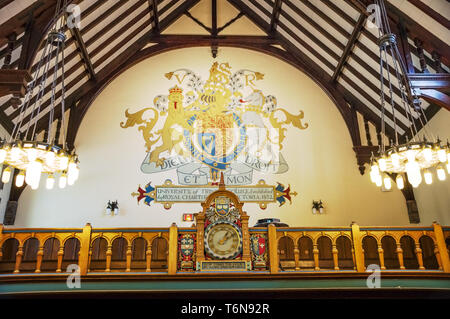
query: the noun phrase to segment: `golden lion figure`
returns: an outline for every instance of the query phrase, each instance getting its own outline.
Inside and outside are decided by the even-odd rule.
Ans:
[[[206,83],[201,82],[201,78],[190,70],[182,69],[164,74],[170,80],[175,75],[181,84],[179,74],[183,72],[182,80],[186,78],[187,86],[191,90],[186,92],[186,106],[183,105],[183,90],[177,86],[170,89],[168,96],[160,95],[156,97],[154,101],[156,108],[150,107],[131,114],[126,109],[125,114],[127,121],[120,124],[122,128],[139,125],[138,130],[142,132],[147,151],[150,152],[149,161],[160,167],[165,161],[164,157],[160,158],[162,153],[167,152],[171,154],[175,153],[184,157],[191,157],[190,151],[184,146],[185,130],[193,134],[199,130],[203,132],[222,131],[217,134],[223,137],[217,146],[222,146],[223,151],[228,151],[225,144],[232,143],[226,139],[226,130],[234,128],[233,112],[242,120],[242,126],[265,129],[267,134],[270,129],[277,129],[279,133],[277,141],[273,141],[267,135],[266,140],[279,145],[280,151],[286,134],[286,126],[291,125],[299,129],[306,129],[308,125],[301,122],[304,116],[301,110],[298,115],[294,115],[277,106],[276,98],[270,95],[266,96],[252,86],[253,92],[243,98],[241,90],[246,74],[250,74],[257,80],[263,79],[263,74],[249,70],[240,70],[232,74],[230,64],[215,62],[209,70],[209,77]],[[155,128],[161,116],[167,115],[162,128],[155,132]],[[143,118],[145,111],[151,111],[151,118],[144,120]]]

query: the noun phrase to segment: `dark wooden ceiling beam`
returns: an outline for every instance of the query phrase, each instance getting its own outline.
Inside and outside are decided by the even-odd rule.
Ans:
[[[294,26],[308,38],[311,42],[315,43],[325,52],[337,62],[340,56],[329,47],[322,42],[304,26],[286,13],[284,12],[281,14]],[[335,69],[334,65],[326,59],[310,45],[308,41],[299,36],[296,32],[283,23],[279,22],[279,27],[282,29],[321,61],[325,65],[331,70]],[[369,101],[371,101],[374,106],[380,109],[379,102],[372,98],[365,89],[362,89],[358,86],[346,75],[342,75],[343,79],[348,82],[350,82],[359,90],[361,95],[366,96]],[[386,97],[387,102],[394,106],[396,112],[397,112],[405,117],[407,117],[406,113],[402,106],[394,101],[391,101],[390,97]],[[379,75],[367,64],[357,57],[354,58],[361,63],[363,67],[371,73],[375,78],[379,78]],[[376,94],[380,95],[380,88],[375,85],[370,81],[366,81],[364,84],[370,88]],[[358,78],[364,78],[364,76],[355,68],[351,65],[347,65],[347,69]],[[394,114],[389,112],[388,116],[394,123]],[[398,126],[405,130],[406,126],[400,122]],[[326,38],[332,37],[327,32]],[[387,81],[383,80],[385,84],[388,85]],[[397,88],[398,94],[401,94],[398,89]]]
[[[160,32],[159,19],[158,4],[158,0],[149,0],[149,6],[152,10],[153,20],[153,29],[155,33],[159,33]]]
[[[211,10],[211,17],[212,15],[211,22],[212,27],[211,29],[211,33],[213,37],[216,37],[218,33],[217,18],[217,0],[211,0],[211,5],[212,3]]]
[[[278,40],[285,50],[285,51],[279,49],[272,46],[268,47],[273,51],[278,50],[283,51],[286,56],[285,61],[293,65],[310,76],[327,94],[337,107],[340,112],[349,131],[350,136],[354,145],[358,144],[357,131],[348,105],[342,94],[336,90],[336,87],[331,84],[331,77],[323,70],[317,66],[314,62],[291,43],[278,32],[276,35]],[[245,13],[249,19],[268,34],[270,34],[270,25],[262,18],[249,8],[246,4],[239,0],[227,0],[239,10]]]
[[[219,45],[223,45],[232,46],[241,44],[246,45],[252,44],[259,45],[275,45],[280,43],[276,38],[265,36],[248,36],[228,35],[220,36],[220,35],[216,37],[203,35],[160,35],[158,36],[152,36],[149,42],[154,43],[177,44],[185,43],[188,45],[192,46],[196,44],[200,46],[208,46],[213,40],[217,41]]]
[[[446,73],[435,74],[429,73],[415,73],[411,74],[407,74],[410,80],[413,87],[417,88],[426,89],[437,89],[446,90],[446,91],[450,90],[450,74]]]
[[[147,24],[143,24],[143,25],[135,30],[125,38],[113,47],[109,52],[105,54],[93,64],[93,69],[98,66],[106,60],[109,56],[115,52],[128,42],[144,28]],[[108,43],[122,34],[138,21],[142,19],[148,12],[145,10],[139,14],[106,40],[105,42]],[[72,73],[79,69],[81,63],[77,63],[70,69],[66,72],[66,77],[70,76]],[[83,75],[81,73],[81,79],[78,75],[77,81],[73,81],[67,85],[66,89],[67,91],[74,85],[78,83],[82,79]],[[98,46],[95,50],[91,52],[91,56],[94,57],[102,50],[102,46]],[[45,109],[50,104],[50,100],[46,100],[41,107],[41,109]],[[11,118],[15,118],[20,114],[20,110],[17,110],[11,114]],[[50,85],[45,88],[44,93],[44,97],[51,89]],[[31,101],[29,108],[35,103],[37,96],[34,96]],[[24,123],[26,123],[32,118],[29,114],[24,120]],[[62,78],[60,76],[55,84],[60,85]],[[60,92],[58,92],[57,97],[60,97]]]
[[[211,28],[207,26],[202,22],[195,17],[188,11],[187,10],[184,14],[188,17],[198,25],[208,32],[208,33],[212,34],[212,28]]]
[[[17,94],[20,96],[24,96],[28,82],[31,81],[31,76],[27,70],[20,70],[4,69],[0,69],[0,96],[11,94]]]
[[[348,39],[351,37],[351,34],[347,32],[344,28],[329,16],[327,15],[312,3],[307,0],[300,0],[303,4],[320,17],[325,21],[343,36]],[[351,25],[355,25],[355,21],[346,13],[341,9],[335,5],[330,1],[326,1],[323,3]],[[368,47],[360,41],[356,41],[355,45],[371,58],[375,62],[379,65],[379,55],[375,53]],[[378,47],[377,38],[364,28],[362,28],[361,34],[363,35],[371,41]],[[371,67],[364,61],[356,55],[351,56],[368,71],[373,72],[373,68]],[[389,71],[391,75],[395,77],[396,73],[393,67],[389,66]],[[329,39],[333,38],[329,33],[327,38]],[[379,75],[376,76],[378,79]],[[288,2],[289,4],[288,0],[284,0]]]
[[[25,31],[26,24],[29,20],[30,16],[35,20],[38,20],[46,12],[52,12],[52,17],[54,12],[54,7],[56,3],[56,0],[44,0],[36,2],[13,17],[12,17],[0,26],[0,46],[3,46],[8,41],[7,38],[11,33],[15,32],[19,34]]]
[[[82,33],[84,34],[86,33],[97,25],[111,14],[120,8],[125,2],[118,2],[109,8],[100,16],[95,20],[83,28]],[[118,22],[123,19],[130,14],[145,2],[145,0],[141,0],[121,14],[117,19],[116,22]],[[87,49],[91,45],[103,35],[104,35],[104,31],[102,30],[94,34],[85,44]],[[83,64],[79,62],[72,67],[66,71],[66,78],[76,71]],[[71,60],[77,56],[77,52],[74,51],[65,57],[65,64],[69,63]],[[99,7],[94,4],[86,10],[85,16],[87,16]],[[71,36],[71,38],[67,40],[66,47],[70,46],[71,44],[75,42],[75,38]],[[97,55],[100,50],[103,46],[101,44],[98,49],[89,55],[93,57]],[[18,114],[19,110],[17,110],[10,115],[13,120]],[[51,76],[55,70],[52,67],[48,72],[48,76]],[[44,91],[44,95],[50,91],[50,86],[47,86]],[[32,98],[30,105],[31,105],[35,102],[36,96]],[[58,86],[61,82],[61,78],[58,78],[56,82]],[[34,72],[37,67],[38,63],[37,61],[34,67],[33,66]],[[42,75],[37,81],[38,83],[42,80]],[[107,39],[111,42],[114,36]],[[116,37],[120,35],[120,32],[115,34]],[[127,29],[123,28],[119,31],[124,31]],[[126,26],[130,27],[131,23]],[[45,106],[49,104],[44,103]],[[106,40],[105,43],[109,43]]]
[[[74,27],[76,28],[69,28],[70,32],[72,36],[75,40],[76,45],[79,52],[80,57],[82,60],[88,73],[91,80],[96,80],[96,75],[84,41],[80,32],[78,28]]]
[[[141,26],[135,29],[133,32],[129,33],[127,31],[137,24],[141,20],[148,14],[148,8],[146,8],[141,12],[139,13],[132,19],[115,32],[105,39],[104,39],[103,43],[110,43],[122,36],[124,34],[128,34],[121,42],[122,46],[128,42],[123,41],[125,40],[130,41],[137,33],[141,31],[151,23],[146,22],[146,23],[141,24]],[[103,51],[104,47],[102,44],[90,52],[90,54],[93,58]],[[94,62],[94,68],[98,66],[100,59]],[[105,59],[109,57],[108,54],[104,54],[101,59],[103,58]],[[116,50],[122,47],[116,45],[115,48]],[[110,55],[116,51],[110,50]],[[140,30],[137,32],[135,31]]]
[[[188,9],[200,0],[195,0],[184,3],[174,10],[160,23],[162,30],[168,26],[182,14],[182,10]],[[117,45],[93,64],[94,68],[100,64],[113,53],[120,48]],[[38,120],[37,131],[42,131],[46,126],[48,122],[48,113]],[[129,48],[134,48],[137,46],[142,47],[149,41],[149,35],[145,35]],[[75,85],[81,80],[83,75],[80,75],[69,83],[66,88],[67,91]],[[137,18],[134,18],[131,23],[135,23],[148,13],[149,9],[147,9],[137,16]],[[124,40],[119,43],[121,47],[139,32],[135,31]],[[160,12],[163,13],[176,3],[172,2],[165,6]],[[113,39],[121,35],[116,32],[113,36],[105,40],[105,43],[109,43]],[[92,86],[91,81],[87,81],[81,88],[88,88]],[[50,104],[50,100],[48,100],[42,104],[42,110]],[[122,33],[126,31],[125,27],[130,28],[129,23],[118,31],[122,32]],[[89,55],[93,57],[98,54],[99,50],[95,50]],[[57,108],[55,111],[55,118],[60,117],[60,112]],[[66,99],[69,101],[73,101],[75,96],[72,94]],[[24,121],[25,124],[32,118],[29,114]],[[106,74],[100,71],[97,75],[97,81],[101,79],[99,74]],[[118,63],[119,59],[115,59],[111,64]],[[61,93],[60,91],[56,94],[56,98],[60,97]],[[109,70],[111,68],[109,64],[108,66],[104,67]],[[140,32],[145,24],[143,24],[139,30]],[[80,91],[78,88],[74,93]],[[11,118],[15,118],[18,114],[17,114]],[[124,52],[128,52],[129,55],[129,51],[125,50]],[[120,58],[123,55],[119,55]],[[74,100],[78,100],[78,97]],[[76,117],[76,111],[74,113]]]
[[[263,31],[267,34],[269,35],[270,33],[270,26],[265,20],[255,13],[246,5],[241,2],[243,1],[235,0],[226,0],[231,4],[239,11],[244,13],[254,23]]]
[[[450,96],[437,90],[433,89],[421,89],[419,92],[419,96],[431,103],[434,103],[442,108],[446,109],[446,110],[450,111]],[[427,116],[429,120],[431,117],[428,113]]]
[[[282,0],[275,0],[275,2],[273,6],[273,8],[270,25],[270,32],[273,33],[276,31],[277,25],[279,18],[282,4]]]
[[[94,20],[94,21],[83,27],[81,34],[81,36],[89,31],[97,25],[113,12],[111,9],[117,9],[119,6],[116,4],[104,12]],[[105,4],[101,1],[97,1],[85,10],[81,14],[81,19],[88,17],[91,14],[103,4]],[[66,48],[76,42],[75,37],[71,37],[67,39],[65,44]],[[65,57],[65,63],[69,62],[69,61],[77,55],[72,53],[75,53],[73,52]],[[39,63],[39,59],[36,60],[31,69],[31,73],[35,72]],[[63,26],[63,32],[67,32],[67,26]],[[56,49],[54,49],[51,54],[54,56],[56,53]],[[122,5],[124,2],[119,2],[118,4]],[[42,35],[39,35],[38,38],[42,37]],[[88,45],[85,43],[86,47]],[[38,52],[38,50],[35,51]]]
[[[238,14],[227,22],[221,27],[218,28],[218,33],[219,33],[225,29],[239,19],[246,14],[242,13],[244,12],[239,12]]]
[[[183,1],[181,5],[180,5],[171,12],[161,21],[160,22],[160,28],[161,32],[165,30],[168,26],[175,22],[178,19],[184,14],[184,12],[188,11],[194,6],[201,1],[199,0],[189,0],[187,1]],[[164,8],[169,8],[170,3]],[[179,1],[175,1],[176,4]]]
[[[125,2],[120,1],[109,8],[93,21],[84,27],[81,33],[85,34],[88,32],[113,13],[121,7]],[[104,3],[100,1],[97,1],[84,11],[82,13],[82,17],[86,17],[93,13],[97,9]],[[77,71],[79,67],[84,63],[78,62],[70,69],[66,71],[66,77],[70,76],[73,72]],[[73,50],[69,55],[65,56],[65,64],[69,63],[73,59],[77,56],[77,52]],[[76,41],[74,37],[70,37],[66,42],[66,47],[68,47]],[[105,33],[101,30],[89,39],[93,40],[99,37]],[[17,110],[11,114],[10,113],[10,118],[13,119],[18,116],[20,110]],[[136,9],[146,1],[142,0],[134,5],[131,9]],[[131,14],[132,10],[128,10],[118,18],[125,18],[127,14]],[[37,66],[39,61],[36,61],[32,68],[32,72],[36,72]],[[1,106],[1,110],[7,108],[10,104],[5,103]],[[53,75],[54,70],[52,67],[48,72],[48,76]],[[85,43],[87,54],[87,48],[88,44],[91,45],[94,41],[89,41]],[[47,86],[44,92],[46,94],[50,91],[51,87]],[[35,102],[36,96],[32,98],[30,105],[31,105]],[[59,85],[61,81],[61,78],[58,78],[57,85]],[[37,81],[38,83],[42,80],[42,75]],[[52,53],[54,56],[56,49]],[[66,26],[63,30],[67,30]],[[44,102],[44,105],[49,105]],[[80,34],[80,35],[82,39],[82,34]]]
[[[67,104],[71,110],[72,127],[78,127],[72,123],[78,120],[80,124],[86,110],[80,110],[72,107],[92,90],[96,88],[99,90],[108,84],[123,67],[129,61],[131,56],[140,50],[149,42],[150,34],[144,35],[126,49],[116,58],[97,73],[97,82],[88,81],[70,95],[67,99]],[[160,30],[163,31],[183,14],[185,10],[189,10],[193,6],[199,2],[199,0],[194,0],[190,1],[187,1],[180,5],[175,9],[166,17],[160,21]],[[42,131],[46,126],[48,122],[48,118],[49,114],[47,112],[38,122],[37,127],[37,131]],[[176,4],[176,1],[170,3],[160,10],[161,15],[172,6]],[[102,57],[108,57],[117,49],[117,45]],[[61,111],[59,108],[55,110],[55,118],[61,117]],[[69,141],[69,135],[74,137],[74,133],[71,133],[69,126],[68,135],[68,143]],[[125,45],[125,41],[121,41],[121,45]],[[74,79],[71,83],[75,83],[77,79]],[[98,60],[94,65],[94,67],[98,64]],[[96,94],[89,98],[95,98]],[[131,40],[128,35],[127,41]],[[68,87],[72,87],[69,83]]]
[[[2,9],[14,1],[15,0],[1,0],[0,3],[0,9]]]
[[[125,10],[120,14],[113,20],[112,25],[116,25],[118,23],[135,14],[137,9],[141,7],[147,0],[140,0],[133,5]],[[95,21],[90,24],[88,28],[94,28],[102,19],[106,19],[107,17],[115,12],[125,5],[126,1],[118,1],[114,6],[109,9],[111,10],[106,16],[106,12],[100,17],[99,21]],[[88,48],[93,44],[99,41],[103,37],[105,36],[105,31],[106,30],[102,29],[98,31],[86,41],[86,45]],[[150,12],[150,8],[146,8],[140,13],[141,15],[143,11],[146,14]],[[83,27],[82,35],[85,35],[90,29],[86,30]],[[103,40],[99,47],[102,47],[104,43],[109,43],[108,40]],[[92,57],[92,51],[91,54]]]
[[[439,52],[442,57],[442,62],[447,65],[450,65],[450,46],[411,18],[388,1],[385,1],[385,3],[389,19],[393,22],[390,26],[395,29],[400,20],[403,20],[410,33],[412,38],[418,38],[424,41],[423,48],[430,53],[434,51]],[[347,0],[356,8],[361,12],[367,14],[367,10],[366,9],[368,5],[373,3],[373,0]],[[393,30],[393,31],[398,33],[397,30]]]
[[[351,36],[347,43],[340,60],[339,61],[335,71],[332,77],[333,82],[337,80],[341,73],[348,59],[351,54],[356,42],[357,42],[361,32],[362,28],[364,28],[364,25],[366,21],[366,16],[362,14],[361,14],[355,27],[354,28]]]
[[[427,15],[429,16],[448,29],[450,29],[450,24],[449,19],[448,19],[440,14],[430,7],[425,3],[419,0],[407,0],[410,2],[415,6],[418,8]]]

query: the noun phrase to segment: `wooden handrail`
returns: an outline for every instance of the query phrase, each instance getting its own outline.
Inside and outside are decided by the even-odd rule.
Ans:
[[[342,240],[349,242],[351,246],[351,260],[345,259],[347,263],[353,262],[354,269],[359,273],[364,273],[366,269],[366,264],[364,248],[364,239],[369,237],[376,241],[378,249],[377,254],[381,269],[386,269],[388,262],[396,262],[400,271],[405,269],[405,257],[403,236],[408,236],[410,245],[408,254],[415,254],[419,271],[426,269],[426,258],[434,258],[439,267],[440,272],[450,273],[450,265],[449,254],[445,240],[450,236],[450,227],[435,223],[431,226],[406,227],[400,226],[367,226],[361,227],[354,223],[349,227],[276,227],[272,224],[267,227],[250,228],[250,236],[266,236],[268,249],[266,249],[267,259],[266,268],[272,275],[287,270],[281,265],[279,249],[280,239],[285,238],[292,242],[293,255],[291,270],[296,271],[305,269],[300,255],[303,248],[300,244],[300,238],[306,238],[311,241],[310,264],[306,269],[321,270],[320,241],[324,236],[331,245],[331,258],[327,257],[328,269],[336,271],[340,270],[339,247],[338,242]],[[74,237],[79,243],[78,263],[81,276],[93,271],[91,257],[95,240],[99,238],[105,239],[107,244],[106,259],[106,271],[111,271],[111,262],[113,241],[118,238],[124,238],[126,259],[123,263],[123,271],[132,272],[132,259],[134,240],[141,237],[146,243],[145,256],[146,272],[150,273],[152,260],[152,244],[158,238],[162,238],[167,241],[167,271],[168,275],[174,275],[185,270],[179,268],[179,246],[180,236],[195,233],[196,229],[191,227],[178,228],[175,223],[168,228],[94,228],[89,223],[83,228],[60,228],[56,229],[48,228],[6,228],[0,225],[0,259],[4,256],[3,246],[7,239],[17,239],[16,259],[9,261],[14,264],[11,270],[15,273],[22,272],[24,262],[29,264],[26,269],[30,267],[26,254],[26,241],[31,238],[36,238],[40,245],[37,247],[35,273],[42,273],[44,245],[47,240],[53,238],[57,239],[60,244],[58,251],[56,272],[65,271],[61,269],[66,241]],[[432,250],[431,255],[425,256],[423,251],[422,239],[425,235]],[[390,237],[391,248],[389,257],[383,247],[386,237]],[[193,257],[195,270],[195,252]]]

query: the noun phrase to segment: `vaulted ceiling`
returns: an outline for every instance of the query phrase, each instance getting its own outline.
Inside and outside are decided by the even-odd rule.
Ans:
[[[329,95],[338,107],[349,129],[354,146],[362,144],[357,123],[358,116],[380,130],[380,106],[379,51],[376,28],[371,28],[367,22],[371,13],[366,9],[372,0],[190,0],[186,1],[168,0],[131,0],[127,1],[75,0],[67,2],[79,5],[81,16],[79,28],[66,28],[65,69],[66,105],[69,111],[66,115],[69,119],[68,142],[73,143],[80,123],[92,101],[109,81],[130,66],[145,58],[168,50],[193,46],[210,46],[214,55],[219,46],[236,46],[260,51],[280,58],[309,74]],[[414,86],[420,89],[426,116],[430,119],[442,106],[449,108],[448,98],[450,65],[449,34],[450,5],[447,1],[403,0],[386,0],[392,31],[397,34],[400,49],[405,59]],[[0,67],[4,69],[31,70],[32,74],[37,71],[45,34],[49,31],[57,0],[1,0],[0,5]],[[0,96],[0,122],[9,132],[18,121],[38,121],[38,127],[41,132],[47,127],[50,106],[51,86],[47,84],[39,118],[33,118],[30,110],[20,113],[21,96],[17,93]],[[393,107],[387,111],[387,134],[392,137],[395,128],[400,135],[410,135],[410,122],[403,106],[392,64],[389,69],[394,85]],[[177,30],[177,25],[187,18],[195,27],[191,34]],[[248,20],[255,28],[232,28],[244,19]],[[232,6],[234,14],[228,17],[223,16],[225,6]],[[59,77],[55,95],[60,99],[61,87]],[[208,11],[209,15],[197,15],[204,10]],[[420,119],[415,118],[416,124],[421,127]]]

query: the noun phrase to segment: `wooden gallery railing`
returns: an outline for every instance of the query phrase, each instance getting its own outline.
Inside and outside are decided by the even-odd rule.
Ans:
[[[182,272],[192,272],[195,268],[195,254],[196,228],[179,228],[174,224],[168,228],[93,229],[88,223],[84,228],[56,229],[25,229],[0,227],[0,272],[5,274],[32,273],[58,273],[65,272],[69,264],[78,264],[81,274],[94,273],[128,272],[137,273],[163,273],[174,274]],[[346,228],[277,228],[271,224],[268,228],[250,228],[250,241],[263,238],[265,248],[256,252],[252,248],[252,263],[254,272],[263,271],[272,273],[333,271],[364,272],[369,264],[376,264],[384,271],[399,270],[435,271],[450,273],[449,249],[450,245],[450,227],[443,227],[436,223],[429,227],[359,227],[356,223]],[[182,243],[192,238],[194,244],[192,253],[180,253]]]

